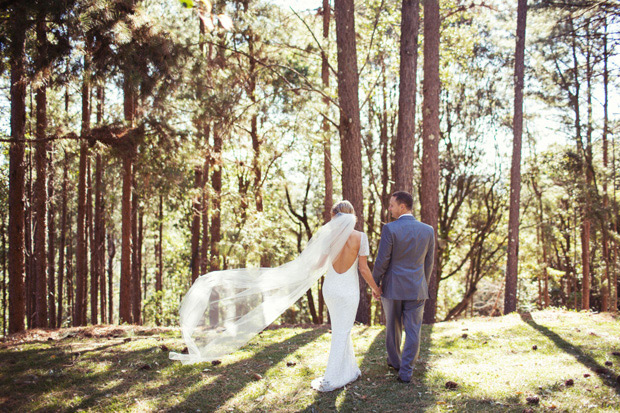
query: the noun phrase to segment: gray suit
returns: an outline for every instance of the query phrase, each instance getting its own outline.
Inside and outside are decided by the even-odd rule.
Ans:
[[[386,316],[386,345],[388,356],[388,363],[398,369],[400,378],[406,381],[411,379],[413,364],[419,353],[422,318],[425,300],[429,298],[428,289],[434,261],[435,237],[433,227],[418,221],[413,216],[402,216],[395,221],[384,225],[378,252],[373,271],[373,278],[383,291],[382,302]],[[401,360],[401,344],[403,326],[407,334]]]

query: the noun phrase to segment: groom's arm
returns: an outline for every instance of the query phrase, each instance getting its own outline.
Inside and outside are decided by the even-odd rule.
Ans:
[[[429,244],[425,258],[425,277],[428,285],[430,285],[430,280],[433,269],[434,263],[435,238],[434,234],[434,230],[431,229],[431,232]]]
[[[382,232],[378,251],[372,275],[377,285],[381,286],[381,281],[390,264],[393,243],[392,239],[392,235],[389,229],[389,225],[384,225]]]

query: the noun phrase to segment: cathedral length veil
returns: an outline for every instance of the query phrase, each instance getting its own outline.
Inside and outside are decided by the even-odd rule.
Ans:
[[[180,360],[184,365],[213,360],[237,350],[275,320],[292,305],[326,272],[328,267],[341,251],[354,228],[356,217],[352,214],[339,213],[332,220],[317,231],[301,254],[294,260],[275,268],[253,268],[216,271],[202,275],[194,283],[182,301],[180,309],[180,322],[182,335],[187,347],[189,355],[170,352],[169,359]]]

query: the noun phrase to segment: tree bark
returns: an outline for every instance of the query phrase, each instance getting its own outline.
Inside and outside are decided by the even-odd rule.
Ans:
[[[209,271],[215,271],[220,269],[219,243],[221,239],[221,200],[222,178],[222,168],[223,166],[222,151],[223,140],[219,128],[215,128],[213,135],[214,142],[213,147],[212,187],[213,191],[212,206],[210,244],[211,258]]]
[[[47,257],[48,267],[47,271],[48,277],[48,304],[49,326],[53,328],[58,328],[56,313],[56,284],[55,276],[56,270],[55,266],[56,242],[56,228],[55,223],[57,202],[54,193],[55,178],[52,154],[53,152],[53,144],[48,144],[48,168],[47,195],[49,207],[48,210],[48,231],[47,235],[48,239],[47,243],[48,247],[48,259]]]
[[[132,323],[131,294],[131,281],[132,277],[131,264],[131,253],[132,249],[131,236],[131,190],[133,177],[132,170],[132,158],[131,154],[125,154],[122,159],[123,167],[122,213],[122,231],[121,264],[120,288],[119,299],[119,323]]]
[[[163,290],[163,256],[162,252],[163,244],[163,195],[160,194],[159,198],[158,217],[158,241],[156,249],[156,256],[157,268],[155,286],[156,294]],[[161,325],[162,321],[161,315],[162,313],[162,297],[158,296],[157,305],[157,309],[155,319],[156,325]]]
[[[7,277],[7,251],[6,234],[7,236],[6,217],[4,213],[2,214],[1,229],[0,234],[2,245],[2,275],[3,279],[2,286],[2,314],[3,336],[6,337],[7,333],[7,325],[8,327],[7,318],[7,294],[8,290]]]
[[[101,154],[97,152],[95,163],[95,211],[94,234],[94,257],[95,263],[94,272],[91,276],[97,280],[96,284],[98,285],[99,295],[99,303],[94,302],[94,306],[99,306],[101,314],[100,319],[102,323],[106,323],[106,287],[104,271],[105,265],[105,229],[104,212],[103,189],[103,163]]]
[[[47,157],[48,147],[47,142],[41,140],[36,143],[35,161],[37,176],[34,186],[34,227],[35,231],[34,238],[34,255],[36,283],[35,327],[44,328],[48,326],[47,279],[47,257],[46,252],[47,218],[47,167],[48,161]],[[36,110],[36,139],[42,139],[46,138],[47,118],[46,86],[45,81],[35,90]],[[47,57],[45,12],[40,12],[37,18],[36,26],[37,46],[38,51],[37,64],[39,70],[43,70]]]
[[[123,153],[122,158],[123,165],[122,216],[121,265],[121,273],[119,299],[119,323],[132,323],[132,296],[131,292],[132,278],[132,267],[131,263],[132,251],[132,205],[131,198],[133,183],[133,164],[137,148],[133,147]],[[125,123],[130,127],[134,127],[135,107],[135,91],[130,79],[130,74],[126,72],[123,86],[124,90],[124,113]]]
[[[191,260],[190,264],[191,270],[191,279],[192,283],[198,278],[200,269],[200,231],[201,227],[200,225],[202,200],[202,167],[196,166],[194,169],[194,187],[195,191],[194,198],[192,202],[192,212],[191,235]]]
[[[25,42],[27,22],[27,17],[24,4],[18,2],[14,4],[10,22],[11,30],[10,57],[11,79],[10,93],[11,101],[11,142],[9,150],[9,228],[8,232],[9,244],[9,257],[8,261],[9,279],[9,334],[25,330],[24,318],[25,313],[24,264],[24,186],[25,178],[24,155],[25,147],[22,141],[25,136],[26,109],[25,104],[26,90],[25,65]]]
[[[163,288],[163,256],[162,252],[163,244],[163,195],[159,195],[159,205],[158,228],[158,236],[157,259],[157,265],[156,284],[155,288],[157,292],[161,291]]]
[[[400,64],[399,77],[400,81],[399,88],[399,101],[397,134],[395,148],[396,153],[394,171],[394,191],[399,190],[413,193],[414,154],[415,132],[415,118],[417,83],[417,69],[419,22],[419,0],[403,0],[401,16]]]
[[[87,263],[86,189],[87,159],[89,155],[88,145],[86,141],[81,141],[80,147],[78,185],[77,233],[76,258],[76,284],[75,307],[75,317],[73,321],[73,326],[81,326],[86,324],[86,319]],[[84,75],[82,89],[82,135],[86,135],[90,129],[90,88],[89,57],[87,51],[84,57]],[[87,45],[90,39],[87,39]]]
[[[420,194],[421,206],[421,221],[433,227],[435,234],[435,239],[437,244],[438,224],[439,192],[439,158],[438,145],[440,137],[439,116],[439,98],[440,90],[439,67],[440,20],[438,0],[424,1],[424,68],[423,93],[424,97],[423,108],[423,151]],[[430,299],[426,300],[423,321],[427,323],[434,323],[436,319],[437,296],[439,280],[437,276],[438,262],[438,249],[435,247],[434,268],[430,278],[429,293]]]
[[[140,199],[137,191],[135,177],[135,164],[134,164],[132,181],[134,182],[132,194],[132,209],[131,213],[132,217],[132,237],[131,272],[131,297],[132,319],[133,324],[141,324],[141,287],[140,283],[141,279],[141,271],[139,255],[141,246],[140,244],[138,227],[139,219],[139,205]]]
[[[115,254],[115,246],[114,239],[111,233],[108,233],[108,249],[108,268],[107,272],[108,286],[108,324],[114,324],[113,301],[114,292],[113,287],[113,261]],[[120,319],[120,313],[119,316]]]
[[[87,168],[87,214],[88,242],[90,254],[90,294],[91,324],[97,324],[98,316],[98,277],[96,273],[96,264],[97,260],[96,255],[96,249],[94,229],[93,191],[91,159],[89,157]],[[85,320],[87,319],[85,314]]]
[[[208,192],[209,162],[207,158],[204,163],[202,176],[203,178],[202,186],[201,209],[202,237],[200,255],[200,274],[206,274],[208,269],[209,241],[209,201]],[[210,128],[207,126],[205,133],[206,142],[209,143],[210,132]]]
[[[63,314],[63,294],[65,270],[65,252],[67,224],[67,206],[68,164],[67,152],[65,150],[63,166],[63,173],[61,209],[61,227],[59,253],[59,258],[58,262],[59,266],[58,273],[58,303],[57,324],[58,328],[62,326]]]
[[[342,177],[343,198],[351,202],[355,210],[357,218],[356,230],[363,230],[363,202],[361,156],[361,131],[358,90],[358,74],[354,9],[354,0],[336,0],[335,7],[338,72],[338,94],[340,109],[340,123],[339,128],[341,143]],[[358,274],[360,290],[360,301],[356,316],[356,321],[368,325],[370,324],[370,299],[365,281]]]
[[[326,96],[322,98],[325,105],[325,114],[322,121],[323,137],[324,173],[325,188],[324,197],[323,222],[326,223],[331,220],[331,211],[333,204],[333,184],[332,169],[331,140],[329,122],[327,118],[329,111],[329,100]],[[329,38],[329,33],[331,10],[329,0],[323,0],[323,34],[324,46],[326,49]],[[322,62],[321,71],[322,84],[325,92],[327,92],[329,87],[329,65],[327,53],[324,49],[321,54],[321,58]],[[321,309],[322,298],[321,294],[319,305]],[[320,316],[322,319],[322,312],[320,309]]]
[[[603,48],[603,77],[604,99],[603,107],[604,115],[603,134],[602,138],[603,142],[603,167],[605,171],[603,174],[603,205],[605,213],[605,222],[611,215],[609,211],[608,176],[606,172],[609,166],[608,144],[609,124],[608,108],[609,104],[609,96],[608,92],[609,78],[608,62],[609,58],[608,45],[608,27],[607,20],[605,17],[604,27]],[[612,283],[611,273],[616,273],[615,268],[615,259],[610,265],[609,228],[607,222],[603,223],[603,252],[605,260],[605,270],[608,288],[608,293],[610,296],[610,311],[617,311],[617,291],[618,287],[617,282]],[[611,224],[617,220],[617,216],[611,219]]]
[[[515,85],[513,132],[513,148],[511,174],[508,240],[508,251],[506,272],[504,310],[504,315],[516,311],[517,305],[518,255],[519,243],[519,224],[521,177],[521,155],[523,120],[523,99],[524,65],[525,38],[527,5],[527,0],[519,0],[517,16],[517,34],[515,54]]]

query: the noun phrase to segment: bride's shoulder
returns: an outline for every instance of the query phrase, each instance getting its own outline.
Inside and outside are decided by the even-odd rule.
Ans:
[[[362,237],[364,233],[360,231],[354,230],[353,230],[349,238],[349,239],[353,240],[351,239],[357,240],[361,240]]]

